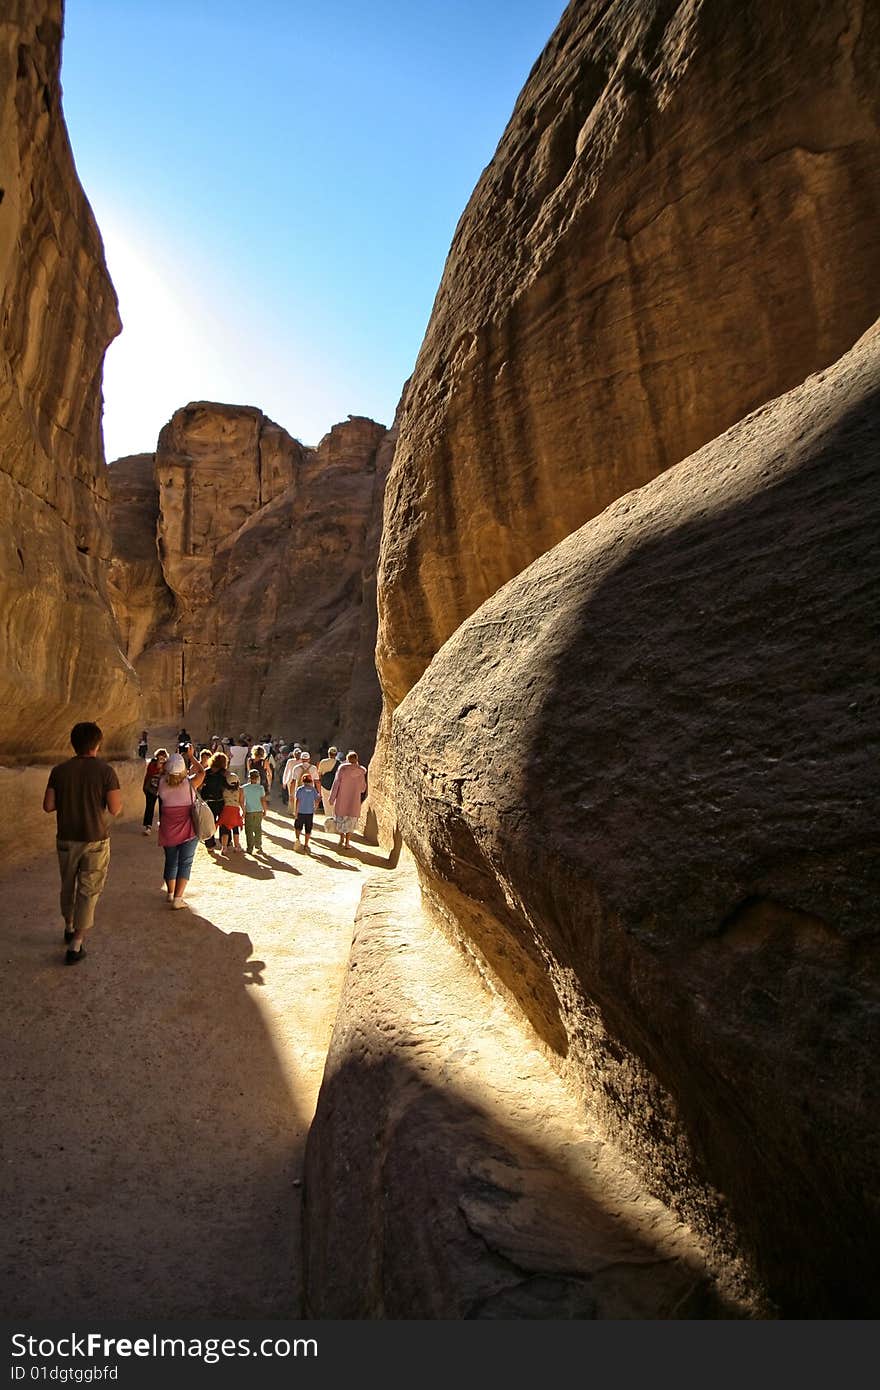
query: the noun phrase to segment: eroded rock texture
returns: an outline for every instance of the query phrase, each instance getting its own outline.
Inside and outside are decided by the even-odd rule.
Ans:
[[[878,1306],[878,1035],[877,906],[880,884],[876,818],[880,745],[880,330],[874,328],[841,362],[758,411],[671,471],[615,503],[501,589],[454,634],[394,715],[394,756],[400,816],[431,902],[519,1003],[591,1111],[659,1193],[718,1246],[743,1251],[775,1304],[789,1316],[875,1316]]]
[[[127,658],[136,668],[142,684],[144,721],[149,724],[177,718],[182,707],[182,654],[180,644],[173,635],[174,597],[164,578],[158,552],[159,491],[155,475],[155,454],[143,454],[115,460],[108,471],[112,509],[113,556],[110,567],[110,594]]]
[[[122,654],[107,593],[107,569],[110,556],[110,512],[101,430],[103,353],[121,325],[98,231],[76,173],[62,114],[60,84],[61,4],[20,2],[5,6],[0,32],[0,498],[0,585],[4,619],[0,633],[3,698],[0,702],[0,757],[59,756],[68,752],[68,730],[76,718],[95,718],[105,727],[105,752],[127,752],[140,711],[137,681]]]
[[[232,539],[251,518],[288,488],[304,462],[305,452],[300,444],[256,409],[210,403],[193,403],[177,412],[160,433],[156,456],[156,473],[159,490],[158,543],[166,578],[182,610],[187,611],[210,604],[224,576],[215,571],[215,557],[224,551],[227,560]]]
[[[384,489],[395,433],[361,416],[335,426],[315,449],[304,446],[255,408],[199,402],[180,409],[162,431],[156,453],[112,464],[115,535],[117,544],[114,594],[130,646],[128,652],[142,679],[150,717],[183,718],[193,731],[259,735],[268,730],[315,741],[341,736],[368,755],[374,740],[381,700],[373,656],[376,628],[375,572]]]
[[[410,860],[391,875],[374,875],[361,898],[346,980],[306,1154],[305,1268],[308,1314],[320,1318],[680,1318],[740,1316],[754,1309],[736,1271],[709,1272],[699,1242],[659,1202],[646,1196],[610,1144],[605,1143],[544,1057],[450,941],[425,918]]]
[[[586,0],[569,6],[522,93],[501,142],[460,220],[404,408],[388,491],[380,573],[379,675],[391,709],[403,698],[447,636],[501,584],[616,498],[682,459],[752,410],[837,359],[880,313],[880,138],[876,84],[880,64],[880,10],[859,0],[831,0],[822,6],[755,0]]]

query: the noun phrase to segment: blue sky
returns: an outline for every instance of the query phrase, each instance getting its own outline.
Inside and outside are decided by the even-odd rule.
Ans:
[[[195,398],[257,405],[296,436],[312,444],[347,414],[366,414],[390,424],[401,388],[415,361],[456,223],[482,170],[491,158],[525,79],[563,11],[563,0],[468,0],[305,3],[293,0],[67,0],[62,72],[64,107],[77,167],[101,228],[125,328],[105,359],[105,429],[107,458],[154,449],[159,430],[176,408]]]

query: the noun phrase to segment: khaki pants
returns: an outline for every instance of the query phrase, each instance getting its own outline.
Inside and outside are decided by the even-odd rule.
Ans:
[[[89,930],[93,924],[96,906],[106,880],[110,858],[110,842],[109,838],[95,842],[56,841],[61,877],[60,905],[63,918],[77,932]]]
[[[262,827],[263,811],[244,813],[247,852],[252,852],[254,848],[262,849]]]

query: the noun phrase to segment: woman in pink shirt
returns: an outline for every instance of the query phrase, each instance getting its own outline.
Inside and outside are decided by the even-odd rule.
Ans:
[[[340,848],[348,848],[350,844],[350,835],[357,827],[361,812],[362,797],[366,790],[367,782],[365,769],[359,764],[357,752],[350,751],[345,762],[341,764],[334,780],[329,799],[340,836]]]
[[[205,776],[205,769],[193,758],[193,745],[188,743],[185,759],[180,753],[170,755],[166,763],[164,775],[160,779],[158,793],[160,808],[158,843],[165,853],[164,879],[167,891],[167,901],[172,908],[183,908],[183,901],[198,843],[192,817],[195,789],[200,786]]]

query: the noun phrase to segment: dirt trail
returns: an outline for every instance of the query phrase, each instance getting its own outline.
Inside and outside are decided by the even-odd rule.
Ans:
[[[291,819],[274,793],[264,828],[264,861],[240,854],[220,862],[200,845],[184,912],[168,910],[162,889],[162,855],[155,838],[142,836],[139,805],[113,829],[111,869],[83,964],[64,966],[56,862],[49,856],[11,872],[2,882],[0,1061],[5,1094],[0,1191],[3,1311],[6,1317],[112,1316],[169,1317],[294,1317],[300,1314],[300,1176],[305,1138],[315,1105],[361,888],[385,861],[361,842],[345,855],[317,819],[311,857],[296,851]]]

